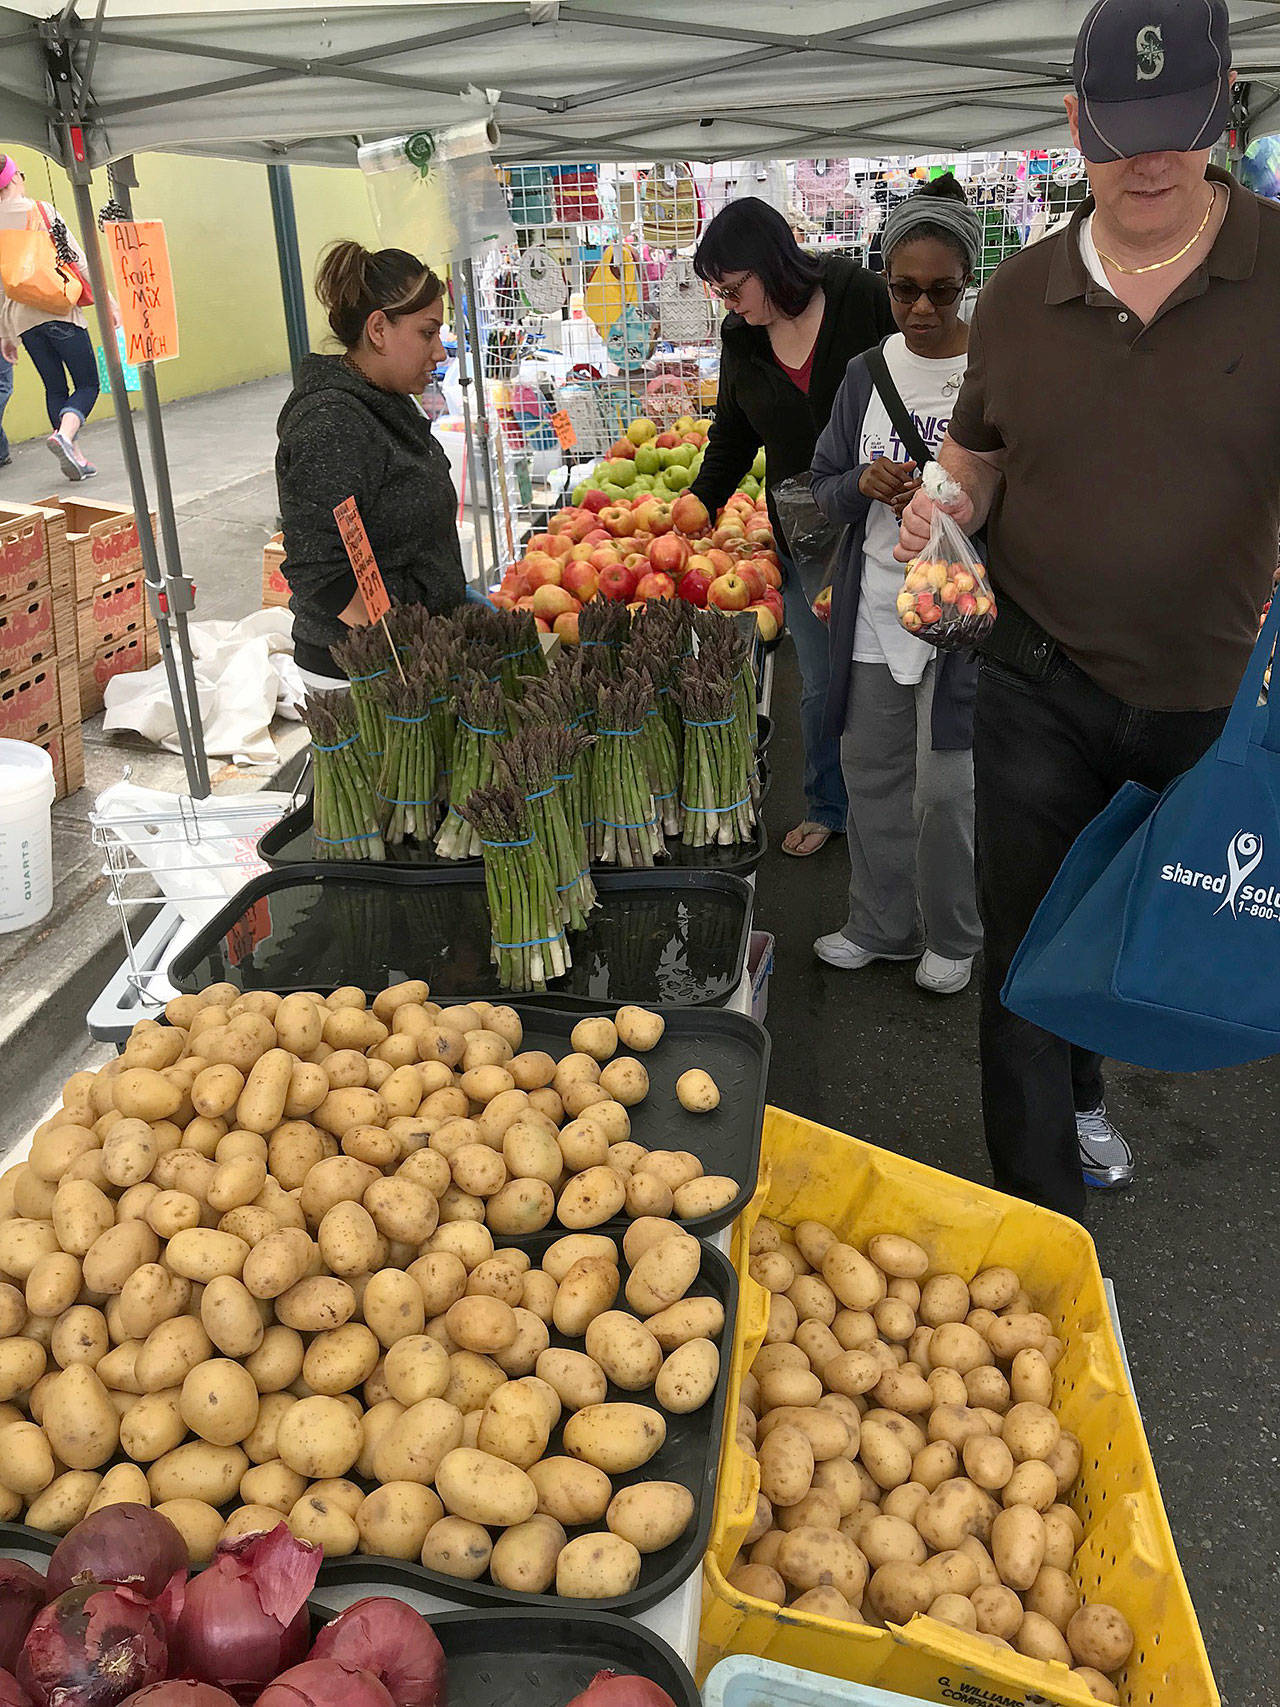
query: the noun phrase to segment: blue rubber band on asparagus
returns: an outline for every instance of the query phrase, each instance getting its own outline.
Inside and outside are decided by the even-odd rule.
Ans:
[[[313,832],[313,840],[323,845],[330,845],[339,846],[378,838],[381,833],[376,830],[345,838],[331,838],[318,835]]]
[[[517,942],[492,942],[494,948],[505,950],[518,949],[531,946],[537,946],[566,941],[564,933],[560,931],[557,935]]]
[[[354,734],[335,745],[329,746],[317,744],[313,738],[312,745],[315,751],[325,753],[338,752],[355,743],[358,739],[358,735]]]
[[[520,841],[490,841],[480,838],[482,846],[499,849],[517,848],[533,844],[535,838],[532,835]],[[503,946],[522,946],[508,944]]]
[[[731,811],[742,805],[749,803],[750,795],[727,805],[719,805],[708,807],[694,806],[682,800],[680,802],[681,808],[687,811],[698,814],[705,814],[725,812]]]

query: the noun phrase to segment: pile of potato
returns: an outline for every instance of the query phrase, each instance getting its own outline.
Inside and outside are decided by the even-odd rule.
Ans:
[[[152,1502],[176,1523],[199,1561],[223,1538],[280,1522],[329,1551],[417,1559],[439,1571],[512,1589],[604,1599],[635,1587],[643,1554],[672,1544],[692,1521],[693,1494],[674,1481],[612,1483],[649,1463],[666,1440],[666,1416],[699,1409],[716,1389],[724,1305],[697,1289],[704,1248],[668,1216],[691,1213],[690,1186],[718,1195],[736,1183],[705,1178],[695,1156],[631,1144],[627,1111],[648,1087],[640,1062],[612,1058],[619,1035],[641,1049],[658,1043],[663,1020],[635,1009],[579,1025],[573,1040],[593,1046],[559,1061],[521,1049],[516,1012],[482,1003],[439,1010],[415,982],[382,992],[368,1008],[360,991],[284,998],[219,986],[169,1004],[167,1025],[140,1023],[118,1061],[68,1080],[60,1110],[35,1133],[29,1159],[0,1175],[0,1516],[62,1534],[99,1504]],[[624,1210],[633,1216],[623,1243],[585,1230],[502,1248],[494,1237],[536,1234],[551,1218],[587,1230]]]
[[[1104,1604],[1085,1605],[1070,1571],[1084,1528],[1066,1499],[1081,1469],[1081,1445],[1053,1413],[1054,1369],[1064,1347],[1010,1268],[990,1267],[968,1282],[954,1273],[932,1273],[928,1251],[905,1236],[872,1236],[864,1254],[815,1221],[788,1227],[762,1218],[751,1234],[749,1272],[770,1294],[769,1324],[762,1347],[742,1381],[736,1432],[738,1449],[758,1460],[761,1493],[730,1583],[753,1598],[830,1618],[882,1626],[927,1616],[1037,1659],[1062,1661],[1100,1702],[1120,1699],[1111,1677],[1128,1659],[1134,1636],[1120,1610]]]

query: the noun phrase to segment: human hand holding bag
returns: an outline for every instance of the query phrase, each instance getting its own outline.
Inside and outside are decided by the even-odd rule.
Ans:
[[[1222,734],[1200,761],[1159,794],[1127,783],[1076,840],[1019,948],[1001,995],[1009,1010],[1080,1046],[1149,1068],[1192,1072],[1280,1054],[1280,693],[1261,708],[1257,702],[1280,629],[1280,598],[1273,602]]]

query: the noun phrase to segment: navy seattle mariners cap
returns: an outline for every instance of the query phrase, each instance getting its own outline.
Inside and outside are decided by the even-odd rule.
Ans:
[[[1073,78],[1079,101],[1078,120],[1082,153],[1088,161],[1106,162],[1142,154],[1167,151],[1188,152],[1211,147],[1227,127],[1231,54],[1226,0],[1100,0],[1088,14],[1077,38],[1073,62]]]

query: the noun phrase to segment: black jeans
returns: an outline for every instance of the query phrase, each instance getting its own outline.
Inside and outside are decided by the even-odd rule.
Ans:
[[[74,412],[82,422],[87,419],[99,396],[99,378],[93,345],[87,329],[67,320],[51,320],[22,333],[21,339],[45,387],[47,412],[53,428],[57,432],[64,412]]]
[[[1004,664],[982,660],[976,707],[974,750],[978,901],[985,933],[980,1025],[982,1092],[986,1139],[998,1188],[1079,1219],[1086,1198],[1075,1133],[1075,1111],[1095,1108],[1103,1099],[1102,1058],[1069,1044],[1009,1012],[1000,1002],[1000,991],[1017,948],[1073,841],[1127,779],[1159,791],[1200,758],[1220,732],[1230,708],[1201,711],[1159,711],[1134,708],[1108,694],[1059,653],[1038,680]]]

